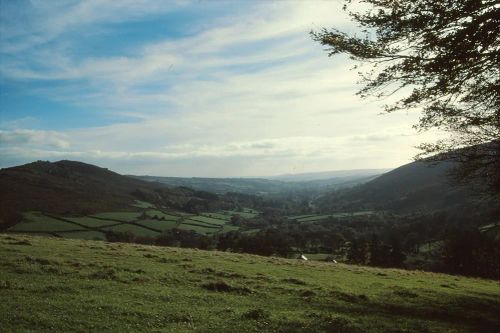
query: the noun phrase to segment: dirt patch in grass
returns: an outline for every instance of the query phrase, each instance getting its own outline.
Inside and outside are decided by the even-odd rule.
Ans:
[[[91,274],[90,275],[89,277],[93,279],[112,280],[117,281],[120,279],[119,278],[116,271],[113,269],[107,269],[105,270],[100,270],[95,272]]]
[[[229,279],[236,278],[246,278],[246,276],[235,272],[218,271],[214,269],[209,267],[210,268],[206,268],[190,270],[191,273],[198,273],[207,275],[212,275],[223,278],[231,278]]]
[[[418,294],[410,290],[404,288],[400,288],[393,291],[394,294],[400,297],[407,298],[414,298],[418,297]]]
[[[59,261],[42,258],[38,258],[31,256],[26,256],[25,258],[27,262],[28,262],[32,264],[39,264],[45,266],[52,265],[57,266],[61,264]]]
[[[315,292],[311,290],[305,289],[300,292],[300,296],[302,297],[306,297],[307,298],[315,296],[316,294]]]
[[[306,282],[296,278],[286,278],[288,279],[284,279],[281,281],[288,283],[299,285],[304,285],[308,284]]]
[[[180,262],[181,261],[177,259],[163,258],[159,258],[157,261],[160,263],[165,263],[176,264]]]
[[[269,312],[263,309],[257,308],[259,309],[253,309],[243,313],[242,318],[254,320],[261,320],[268,319],[270,316]]]
[[[33,244],[30,241],[26,240],[22,240],[18,241],[15,241],[8,244],[15,245],[21,245],[30,246]]]
[[[216,281],[212,282],[209,282],[201,285],[201,287],[205,289],[210,291],[219,292],[234,293],[244,295],[249,294],[253,292],[251,289],[244,287],[238,287],[232,286],[224,281]]]
[[[357,303],[368,300],[367,296],[363,294],[359,294],[359,295],[348,293],[341,291],[332,291],[330,294],[331,297],[347,302],[352,303]]]

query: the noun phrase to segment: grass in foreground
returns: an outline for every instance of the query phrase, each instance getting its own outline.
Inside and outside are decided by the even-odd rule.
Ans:
[[[84,332],[93,331],[142,332],[496,332],[500,327],[500,290],[496,281],[458,277],[440,274],[291,260],[237,254],[126,244],[7,234],[0,234],[0,326],[5,332],[36,331],[56,332],[61,331]]]

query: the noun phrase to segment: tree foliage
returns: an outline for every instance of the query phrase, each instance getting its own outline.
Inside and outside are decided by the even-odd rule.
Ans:
[[[370,67],[360,72],[363,87],[359,92],[360,97],[373,96],[380,98],[393,96],[397,101],[384,106],[387,112],[416,109],[422,112],[419,122],[414,127],[421,131],[432,129],[443,130],[451,134],[445,139],[419,145],[422,152],[416,158],[426,158],[432,156],[436,160],[451,159],[462,163],[460,179],[467,180],[479,177],[487,180],[490,189],[498,193],[500,188],[500,4],[498,0],[366,0],[362,1],[346,1],[344,8],[361,30],[361,35],[351,34],[335,29],[312,32],[313,39],[326,46],[330,56],[347,53],[353,60]]]

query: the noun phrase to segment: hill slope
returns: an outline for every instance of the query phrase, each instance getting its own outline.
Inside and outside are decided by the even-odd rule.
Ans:
[[[334,208],[340,209],[348,207],[386,209],[402,212],[429,211],[462,208],[473,204],[474,197],[471,189],[453,184],[448,176],[454,165],[450,163],[443,162],[435,164],[420,162],[414,162],[402,166],[354,188],[342,192],[330,193],[319,199],[317,204],[325,210],[330,210]]]
[[[496,332],[500,327],[500,292],[496,281],[451,276],[439,274],[311,262],[225,253],[124,244],[11,235],[0,235],[0,291],[2,298],[0,305],[0,327],[9,332],[31,331],[46,332],[68,331],[161,332],[419,332]]]
[[[0,228],[14,224],[21,219],[20,214],[27,211],[38,210],[55,214],[71,214],[82,215],[119,209],[129,209],[137,199],[155,203],[159,205],[181,208],[191,200],[198,202],[217,201],[217,196],[198,192],[185,188],[170,189],[164,185],[147,182],[120,175],[107,169],[79,162],[71,161],[47,162],[39,161],[24,165],[0,170],[0,201]]]

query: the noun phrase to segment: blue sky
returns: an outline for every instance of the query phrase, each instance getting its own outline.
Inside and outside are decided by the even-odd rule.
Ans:
[[[308,34],[311,29],[330,27],[355,30],[343,11],[339,1],[214,1],[92,0],[16,1],[0,0],[0,168],[40,160],[74,159],[107,167],[122,173],[182,176],[262,176],[289,173],[366,168],[391,168],[409,162],[415,153],[413,146],[425,139],[426,134],[417,135],[411,128],[418,115],[401,113],[380,116],[380,101],[361,100],[353,94],[359,89],[356,72],[348,70],[354,65],[344,57],[328,58],[321,46],[313,42]]]

